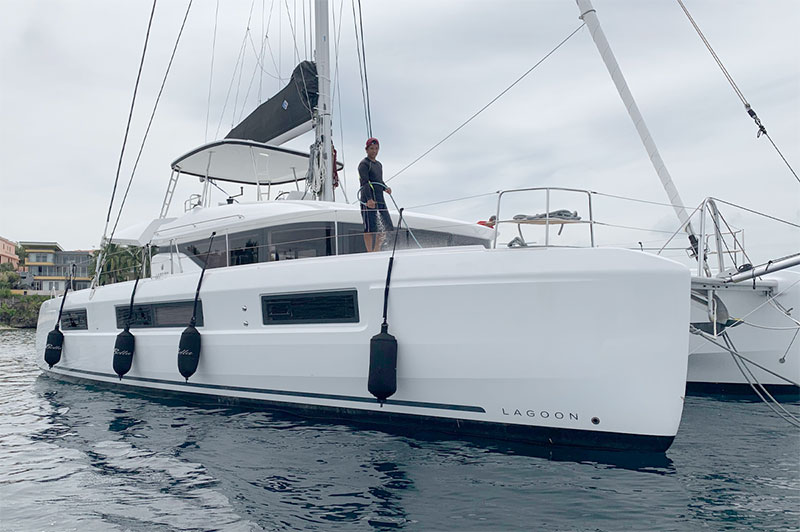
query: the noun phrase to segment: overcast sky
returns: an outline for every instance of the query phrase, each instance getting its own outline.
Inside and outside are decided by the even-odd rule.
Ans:
[[[56,241],[69,250],[96,248],[102,234],[150,10],[151,2],[1,0],[0,47],[0,235],[10,239]],[[581,188],[664,203],[667,198],[585,27],[545,62],[465,128],[389,183],[400,206],[410,207],[518,187],[553,186]],[[381,141],[385,177],[390,177],[439,141],[512,83],[580,25],[578,9],[572,0],[394,2],[370,0],[362,2],[373,132]],[[765,138],[756,139],[756,128],[675,0],[624,1],[594,0],[600,21],[685,204],[692,209],[710,195],[800,224],[800,186]],[[173,159],[205,142],[224,137],[233,124],[278,90],[296,62],[291,26],[301,60],[309,56],[303,1],[220,1],[211,74],[216,2],[195,0],[123,214],[121,227],[158,217]],[[796,1],[684,0],[687,7],[789,161],[800,168],[800,18]],[[331,2],[336,26],[343,22],[338,58],[341,107],[336,102],[335,142],[346,163],[347,190],[352,201],[366,132],[355,48],[352,3]],[[158,4],[120,181],[124,190],[187,4],[174,0]],[[673,231],[678,223],[671,208],[596,197],[595,219],[638,229],[600,228],[598,238],[602,245],[653,245],[668,234],[643,230]],[[746,244],[755,262],[800,250],[800,231],[725,207],[722,214],[745,233]],[[496,196],[423,207],[422,211],[470,220],[486,219],[495,209]],[[504,208],[504,216],[544,211],[542,197],[518,197]],[[263,73],[255,70],[255,54],[266,31],[269,45]],[[556,196],[551,207],[576,209],[586,217],[585,203]],[[179,188],[170,214],[178,215],[194,181]],[[294,140],[289,146],[307,150],[310,137]],[[244,63],[236,62],[245,41]],[[252,39],[244,39],[249,17]]]

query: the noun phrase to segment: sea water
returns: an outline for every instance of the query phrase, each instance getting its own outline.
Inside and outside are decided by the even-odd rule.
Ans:
[[[94,531],[425,530],[608,530],[800,530],[800,432],[776,416],[762,402],[688,396],[678,437],[666,454],[598,453],[462,439],[435,433],[366,430],[352,425],[301,418],[278,412],[193,406],[58,381],[39,374],[32,330],[0,330],[0,531]],[[800,403],[783,404],[795,415],[800,415]]]

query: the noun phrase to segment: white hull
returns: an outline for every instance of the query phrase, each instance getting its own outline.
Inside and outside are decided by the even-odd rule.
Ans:
[[[796,310],[800,308],[800,273],[787,270],[767,276],[754,290],[752,282],[724,285],[716,287],[716,294],[724,304],[732,318],[742,319],[745,323],[725,329],[739,354],[770,371],[765,371],[751,364],[747,364],[758,381],[773,390],[798,394],[800,390],[775,374],[780,375],[795,383],[800,382],[800,337],[795,338],[796,326],[788,317],[768,303],[769,292],[785,309],[796,309],[792,315],[796,318]],[[714,391],[754,393],[732,355],[699,336],[691,335],[688,374],[688,391]],[[692,303],[691,323],[709,322],[708,314],[702,304]],[[692,284],[698,285],[699,280],[695,279]],[[718,343],[724,343],[720,337]]]
[[[199,370],[186,383],[177,370],[177,347],[182,328],[132,328],[137,343],[131,371],[120,381],[111,368],[117,326],[114,307],[129,303],[132,281],[68,294],[65,309],[87,309],[88,329],[66,331],[61,361],[50,370],[39,357],[44,370],[56,376],[104,383],[117,389],[138,388],[161,392],[199,394],[226,401],[259,402],[352,415],[356,420],[441,422],[445,429],[526,441],[621,449],[666,450],[677,432],[681,416],[687,367],[689,271],[672,261],[635,252],[613,249],[496,249],[467,247],[401,251],[396,256],[388,305],[389,331],[398,339],[397,392],[381,407],[367,392],[370,338],[379,332],[388,253],[370,253],[255,264],[206,270],[201,292],[204,319]],[[358,323],[263,325],[261,295],[345,289],[357,289]],[[192,300],[199,274],[187,273],[140,281],[135,303]],[[36,345],[41,354],[58,313],[59,298],[41,306]]]

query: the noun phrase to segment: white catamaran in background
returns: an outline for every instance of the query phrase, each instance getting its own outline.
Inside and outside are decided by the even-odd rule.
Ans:
[[[331,144],[327,3],[316,0],[316,63],[299,65],[286,90],[301,103],[279,94],[261,106],[224,140],[207,144],[175,160],[160,217],[115,236],[111,241],[153,248],[151,274],[145,278],[78,291],[42,305],[36,335],[44,372],[61,378],[158,393],[191,395],[230,403],[265,404],[321,416],[385,424],[435,425],[447,431],[539,443],[613,449],[666,451],[676,435],[681,417],[687,365],[690,274],[686,267],[668,259],[621,248],[498,247],[491,228],[446,218],[403,212],[392,245],[405,249],[364,254],[360,207],[334,201],[334,156]],[[256,187],[256,201],[211,205],[211,187],[221,181]],[[177,182],[183,175],[200,177],[204,192],[187,200],[183,214],[168,216]],[[313,123],[317,138],[309,155],[279,147],[277,142],[306,128]],[[296,190],[272,199],[271,186],[294,181]]]
[[[680,223],[677,233],[685,231],[691,244],[689,248],[696,261],[696,270],[692,278],[691,295],[692,304],[691,329],[694,334],[690,343],[687,388],[691,392],[755,393],[764,398],[769,396],[769,392],[786,393],[795,396],[800,395],[800,343],[798,336],[800,321],[791,315],[791,309],[800,309],[800,272],[786,270],[800,263],[800,252],[793,248],[790,255],[756,266],[750,264],[741,240],[722,217],[714,198],[706,198],[694,213],[699,221],[698,232],[662,159],[600,26],[596,12],[589,0],[577,0],[578,7],[644,146]],[[759,135],[767,132],[748,103],[743,100],[747,111],[759,127]],[[716,255],[716,265],[711,264],[712,255]],[[726,255],[733,263],[726,266]]]

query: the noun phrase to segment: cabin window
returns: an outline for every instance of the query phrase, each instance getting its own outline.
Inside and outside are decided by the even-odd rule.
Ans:
[[[269,229],[269,261],[284,260],[332,255],[334,254],[334,231],[332,223],[324,222],[309,222],[276,227]]]
[[[451,243],[452,246],[459,246],[480,245],[489,248],[491,240],[482,239],[477,237],[461,235],[454,234],[450,236],[452,236]]]
[[[476,245],[481,245],[490,248],[490,241],[476,237],[459,235],[443,232],[419,229],[412,229],[413,237],[405,227],[397,230],[398,249],[411,249],[418,248],[417,241],[422,248]],[[339,250],[341,254],[360,253],[366,251],[363,236],[363,226],[359,224],[340,224],[339,233],[340,246]],[[385,249],[390,249],[394,233],[386,239]]]
[[[134,305],[130,326],[132,328],[187,327],[191,319],[194,301],[187,301],[169,302]],[[128,319],[130,306],[125,305],[115,307],[117,328],[123,329]],[[197,301],[196,327],[203,326],[202,300]]]
[[[354,323],[359,321],[357,290],[349,290],[318,292],[308,292],[262,296],[263,325],[290,324]]]
[[[70,310],[66,310],[62,313],[61,320],[61,329],[66,330],[88,330],[87,309],[72,309]]]
[[[180,252],[186,255],[197,264],[202,267],[206,261],[206,257],[208,257],[208,268],[214,268],[227,266],[227,249],[225,234],[216,234],[209,254],[209,238],[196,241],[177,245]]]
[[[267,231],[260,229],[231,234],[228,238],[230,261],[230,266],[265,262],[267,259],[266,232]]]
[[[216,236],[208,260],[208,268],[242,265],[273,261],[334,255],[336,251],[334,226],[332,222],[303,222],[231,233],[226,237],[222,234]],[[457,235],[445,232],[417,229],[413,230],[413,237],[404,227],[397,232],[399,249],[417,248],[417,241],[422,248],[474,245],[490,246],[490,241],[476,237]],[[339,254],[366,253],[362,225],[353,223],[338,223],[338,249]],[[202,267],[208,251],[208,239],[178,244],[178,250]],[[170,253],[170,246],[162,246],[154,249],[155,254]],[[390,248],[395,232],[386,239],[386,247]]]
[[[364,230],[363,225],[359,224],[339,223],[339,254],[366,253],[366,248],[364,238]]]

